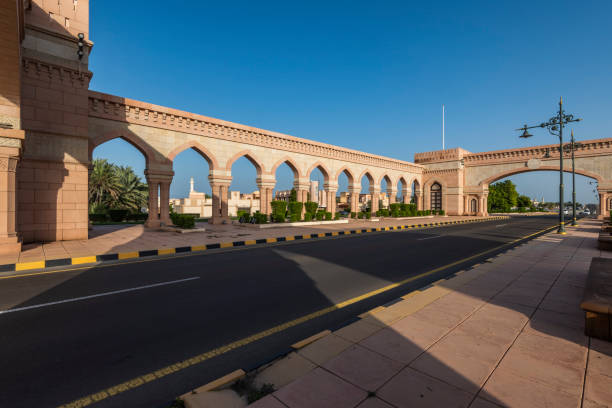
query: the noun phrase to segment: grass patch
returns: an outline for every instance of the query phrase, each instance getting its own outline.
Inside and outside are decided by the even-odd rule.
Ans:
[[[258,400],[275,391],[273,384],[267,383],[258,388],[254,383],[254,376],[247,376],[238,380],[233,384],[232,383],[231,389],[241,396],[245,396],[246,394],[247,402],[250,404]]]

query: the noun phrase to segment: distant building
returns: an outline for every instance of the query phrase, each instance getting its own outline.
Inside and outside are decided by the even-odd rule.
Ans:
[[[310,182],[309,197],[309,201],[317,202],[319,206],[323,208],[327,206],[327,195],[323,193],[319,190],[319,182],[314,180]],[[275,192],[275,200],[284,201],[289,202],[290,200],[292,190],[280,190]]]
[[[176,213],[183,214],[197,214],[203,218],[208,218],[212,216],[212,198],[207,196],[205,193],[195,191],[193,178],[190,179],[190,192],[188,198],[174,198],[170,199],[170,203]],[[228,210],[229,216],[237,216],[238,210],[242,210],[247,211],[252,214],[260,209],[260,195],[259,190],[249,194],[242,194],[238,191],[230,191],[228,199]]]

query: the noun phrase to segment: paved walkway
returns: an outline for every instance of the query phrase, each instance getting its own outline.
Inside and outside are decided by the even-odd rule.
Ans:
[[[0,265],[21,262],[27,262],[98,255],[109,253],[140,251],[155,249],[182,247],[240,240],[248,240],[289,235],[295,235],[366,228],[382,227],[400,225],[414,225],[433,222],[470,220],[476,220],[483,217],[445,217],[438,216],[431,218],[405,219],[382,219],[378,223],[364,220],[352,220],[347,224],[337,224],[302,227],[284,227],[264,229],[260,229],[256,226],[236,224],[229,225],[210,225],[206,223],[198,223],[196,227],[203,227],[207,231],[184,234],[173,232],[152,231],[144,228],[143,224],[137,225],[121,225],[93,226],[88,240],[60,241],[42,244],[27,244],[23,246],[21,253],[12,255],[0,256]]]
[[[584,336],[584,315],[579,306],[591,258],[595,256],[612,257],[612,252],[601,252],[596,247],[596,237],[600,222],[587,219],[564,237],[550,233],[417,293],[413,293],[388,306],[375,309],[354,323],[327,335],[260,371],[255,380],[256,384],[273,383],[278,390],[250,406],[254,408],[327,408],[456,407],[491,408],[500,407],[612,407],[612,344]],[[187,406],[203,406],[194,397]]]

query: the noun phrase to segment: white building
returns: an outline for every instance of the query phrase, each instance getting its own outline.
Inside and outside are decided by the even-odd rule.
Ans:
[[[190,192],[188,198],[171,198],[170,203],[176,213],[183,214],[198,214],[203,218],[210,218],[212,215],[212,197],[207,197],[205,193],[195,191],[193,178],[190,179]],[[230,191],[228,199],[228,208],[229,216],[237,216],[238,210],[245,210],[252,214],[260,209],[260,195],[258,190],[250,194],[242,194],[238,191]]]

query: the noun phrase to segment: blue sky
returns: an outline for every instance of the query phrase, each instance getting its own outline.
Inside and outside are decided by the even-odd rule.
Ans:
[[[267,129],[401,159],[412,161],[415,152],[441,149],[441,104],[446,104],[446,146],[481,151],[553,143],[557,140],[543,130],[534,130],[535,138],[520,140],[514,129],[525,123],[536,124],[551,118],[562,94],[567,111],[585,119],[573,128],[578,139],[609,137],[612,124],[610,109],[612,54],[610,50],[612,2],[527,1],[433,2],[422,3],[338,1],[334,2],[232,2],[150,1],[146,3],[105,0],[90,3],[91,40],[95,43],[89,67],[95,73],[89,88]],[[187,194],[190,176],[195,177],[197,190],[208,191],[207,165],[197,154],[188,150],[177,157],[171,195],[178,198]],[[554,201],[558,193],[558,173],[534,172],[512,177],[520,192]],[[133,166],[141,175],[145,160],[119,140],[98,147],[93,155]],[[232,189],[255,190],[255,170],[245,158],[234,164]],[[585,177],[577,177],[578,200],[592,202],[596,199]],[[277,172],[278,188],[290,188],[292,175],[286,167]]]

